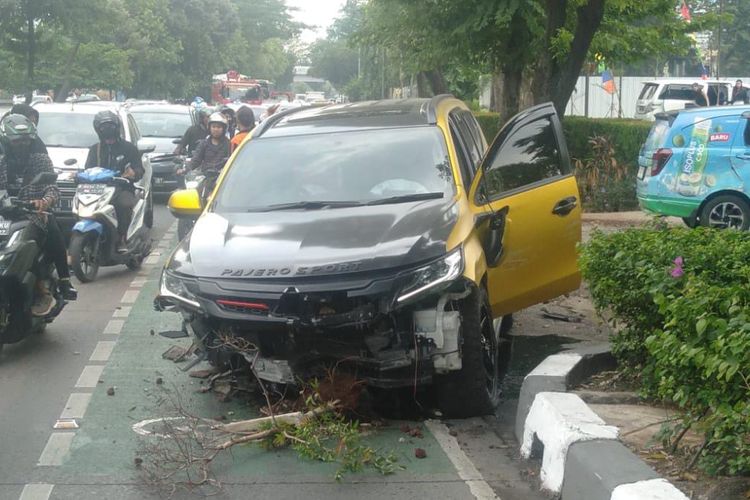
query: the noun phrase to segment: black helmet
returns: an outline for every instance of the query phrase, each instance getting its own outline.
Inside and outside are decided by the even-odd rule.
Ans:
[[[94,118],[93,125],[96,132],[100,139],[100,140],[113,139],[119,138],[119,134],[121,122],[119,116],[115,113],[109,110],[105,110],[97,113]]]

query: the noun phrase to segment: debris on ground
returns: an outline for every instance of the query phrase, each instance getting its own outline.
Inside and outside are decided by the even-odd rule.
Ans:
[[[194,370],[188,373],[191,378],[206,379],[212,375],[216,373],[216,369],[211,368],[207,369]]]
[[[107,390],[107,395],[110,396],[114,396],[115,394],[115,388],[113,387],[109,387]]]
[[[162,385],[163,383],[163,378],[161,377],[157,377],[155,381],[156,384],[158,385]]]
[[[419,459],[427,458],[426,457],[427,455],[425,450],[421,448],[416,448],[415,451],[415,457]]]
[[[183,330],[170,330],[166,331],[159,332],[160,336],[171,339],[186,338],[189,336],[187,332]]]
[[[168,360],[176,362],[183,360],[189,350],[179,346],[173,345],[162,354],[162,358]]]
[[[578,323],[582,322],[585,316],[582,314],[569,307],[553,304],[547,304],[541,308],[542,317],[561,321]]]

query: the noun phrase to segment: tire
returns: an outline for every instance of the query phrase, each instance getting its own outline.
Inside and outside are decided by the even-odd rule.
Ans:
[[[719,229],[733,229],[745,231],[750,227],[750,206],[745,199],[739,196],[730,194],[726,194],[715,197],[706,203],[701,211],[700,220],[701,225]]]
[[[153,197],[152,192],[149,192],[148,199],[146,206],[144,217],[144,225],[148,228],[153,228]]]
[[[699,224],[696,218],[694,217],[683,217],[682,220],[686,226],[690,228],[694,228],[698,226]]]
[[[129,269],[134,271],[140,269],[142,265],[142,263],[144,259],[142,257],[138,257],[130,260],[126,262],[126,267]]]
[[[193,219],[185,218],[179,218],[178,221],[177,235],[179,240],[182,241],[192,229],[195,221]]]
[[[99,236],[97,232],[90,232],[86,233],[74,233],[71,237],[69,251],[72,263],[72,268],[75,275],[81,283],[88,283],[94,281],[98,273],[99,265],[98,247],[97,243]]]
[[[494,327],[486,293],[483,288],[477,288],[461,303],[461,336],[459,345],[462,355],[462,370],[435,376],[435,384],[438,406],[445,417],[452,418],[463,418],[483,415],[494,414],[500,400],[501,373],[498,343],[498,335]]]

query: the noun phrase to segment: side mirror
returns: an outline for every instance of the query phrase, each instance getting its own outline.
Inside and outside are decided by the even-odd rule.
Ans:
[[[58,175],[54,172],[43,172],[38,174],[34,177],[30,183],[32,185],[44,185],[55,184],[57,180]]]
[[[184,189],[173,192],[168,201],[168,206],[173,216],[177,218],[197,218],[202,212],[201,202],[198,191],[194,189]]]
[[[69,158],[71,159],[66,159],[63,163],[65,164],[63,165],[70,166],[75,165],[77,162],[78,161],[74,158]]]
[[[138,141],[137,147],[140,154],[142,155],[153,152],[157,146],[153,143],[142,139]]]
[[[750,119],[750,111],[746,111],[742,113],[741,117],[744,119]]]
[[[485,254],[485,258],[488,266],[493,268],[497,266],[504,252],[504,248],[503,241],[507,217],[509,210],[509,206],[506,206],[495,212],[487,212],[479,216],[476,221],[477,228],[486,223],[487,227],[482,239],[482,244]]]

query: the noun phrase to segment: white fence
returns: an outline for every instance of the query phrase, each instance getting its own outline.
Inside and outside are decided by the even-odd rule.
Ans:
[[[654,80],[650,77],[614,77],[617,92],[609,95],[602,87],[601,76],[589,76],[588,116],[597,118],[614,117],[633,118],[636,110],[636,102],[641,91],[643,82]],[[566,115],[585,116],[586,104],[586,77],[580,77],[566,109]],[[700,81],[700,78],[680,78],[687,82]],[[738,79],[734,78],[721,78],[721,80],[733,83]],[[750,82],[749,78],[741,78],[746,85]]]

